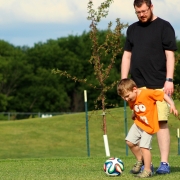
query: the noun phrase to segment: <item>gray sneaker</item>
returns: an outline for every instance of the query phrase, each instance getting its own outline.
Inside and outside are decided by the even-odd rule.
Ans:
[[[154,168],[152,162],[151,164],[151,171],[153,175],[154,173]],[[144,164],[141,168],[140,173],[144,170]]]
[[[145,170],[142,171],[142,172],[134,176],[140,178],[145,178],[152,177],[153,176],[152,172],[149,172]]]
[[[143,162],[141,161],[137,161],[134,165],[131,171],[129,172],[133,174],[138,174],[140,172],[142,165],[143,167]]]

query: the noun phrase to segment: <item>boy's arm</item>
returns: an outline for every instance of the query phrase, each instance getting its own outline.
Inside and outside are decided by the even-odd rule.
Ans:
[[[134,110],[132,110],[132,115],[131,116],[132,120],[135,120],[136,116],[134,112]]]
[[[177,117],[178,113],[178,112],[173,101],[172,100],[168,95],[164,93],[164,99],[170,106],[170,113],[172,113],[173,111],[174,115],[176,115]]]

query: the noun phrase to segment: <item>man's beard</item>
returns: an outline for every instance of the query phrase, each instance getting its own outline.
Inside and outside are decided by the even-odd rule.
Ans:
[[[153,19],[153,15],[152,10],[150,15],[145,22],[143,21],[140,20],[142,19],[139,19],[141,23],[148,23],[152,21]]]

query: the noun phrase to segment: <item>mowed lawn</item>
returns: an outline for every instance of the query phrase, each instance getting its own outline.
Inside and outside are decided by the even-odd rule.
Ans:
[[[113,179],[126,180],[137,179],[131,174],[129,172],[132,167],[134,163],[134,157],[130,156],[121,156],[125,166],[125,169],[121,175],[117,177],[109,177],[104,173],[103,168],[104,161],[108,158],[102,157],[77,157],[51,158],[47,159],[45,158],[41,159],[41,158],[36,159],[30,158],[31,159],[26,159],[0,160],[0,179],[5,180],[100,180]],[[178,180],[180,177],[180,165],[179,167],[180,157],[178,156],[171,156],[171,173],[167,175],[154,175],[151,179],[158,180],[161,178],[164,180]],[[159,157],[154,155],[153,160],[155,171],[159,164]]]
[[[46,158],[69,157],[87,157],[86,125],[85,113],[68,114],[62,115],[49,118],[37,118],[24,120],[10,121],[0,121],[0,159],[4,159],[11,158],[9,159],[26,158]],[[110,155],[113,156],[126,155],[126,145],[124,141],[125,135],[124,108],[115,108],[107,111],[106,117],[107,123],[107,133],[110,151]],[[89,134],[89,149],[91,157],[102,157],[106,155],[103,141],[102,118],[102,111],[98,111],[94,112],[88,112],[89,118],[88,124]],[[170,155],[178,155],[178,149],[177,128],[180,128],[180,121],[171,114],[169,125],[171,136],[171,140]],[[156,134],[153,140],[152,150],[152,154],[159,155],[159,149],[157,143]],[[131,112],[127,106],[127,122],[128,130],[133,122],[131,119]],[[131,154],[128,150],[129,156]]]
[[[0,179],[13,179],[17,180],[30,179],[68,179],[106,179],[108,178],[103,171],[103,164],[107,158],[105,152],[102,127],[102,111],[97,111],[95,112],[88,112],[89,117],[88,122],[89,135],[90,157],[88,157],[86,135],[86,125],[85,112],[73,114],[66,114],[49,118],[39,118],[14,121],[0,121]],[[134,178],[129,172],[135,162],[134,158],[130,151],[127,152],[126,146],[124,141],[125,135],[124,108],[115,108],[107,111],[106,117],[107,123],[107,132],[110,151],[110,156],[118,157],[123,160],[125,167],[124,173],[115,179],[130,179]],[[178,149],[177,128],[180,128],[180,121],[171,114],[169,125],[171,136],[170,158],[169,160],[172,173],[169,175],[163,176],[163,179],[179,179],[180,175],[180,156],[178,153]],[[157,168],[159,164],[160,160],[156,136],[154,136],[152,153],[154,166]],[[127,106],[127,123],[129,128],[133,122],[131,119],[131,112]],[[162,176],[153,176],[154,180]],[[176,103],[178,107],[180,111],[180,103]]]

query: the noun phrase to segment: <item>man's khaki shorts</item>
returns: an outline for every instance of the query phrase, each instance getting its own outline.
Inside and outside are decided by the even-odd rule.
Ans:
[[[158,114],[158,120],[161,121],[168,121],[169,114],[170,112],[169,111],[169,107],[167,102],[163,100],[164,101],[158,101],[156,102],[157,106]],[[146,87],[142,87],[142,89],[146,89]],[[162,91],[164,90],[162,89],[156,89]]]

